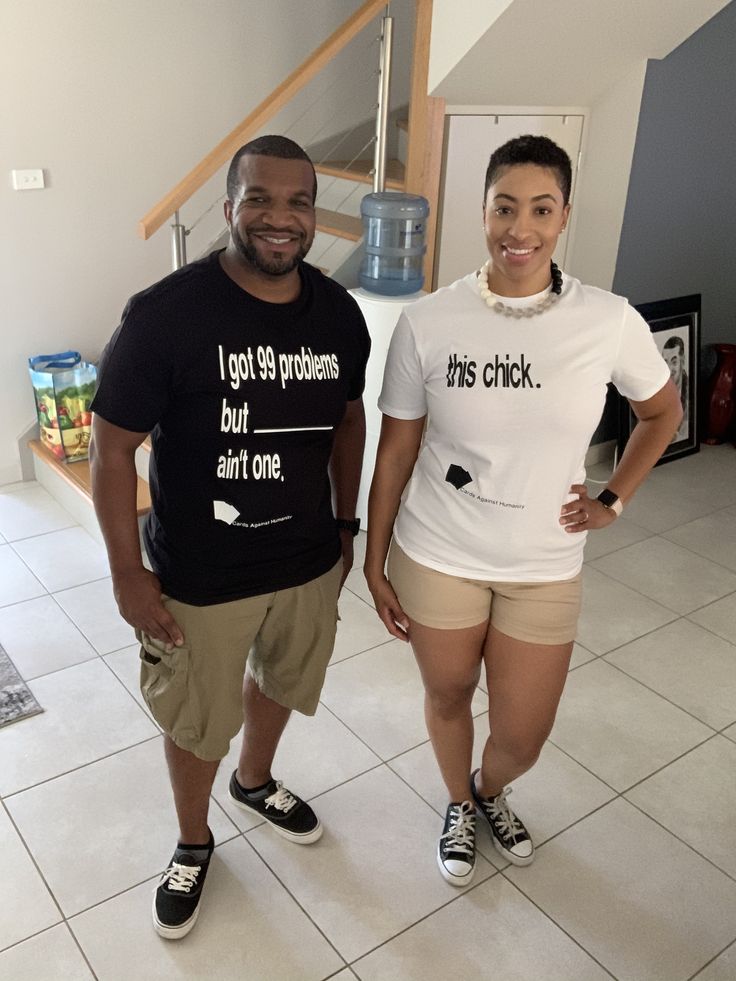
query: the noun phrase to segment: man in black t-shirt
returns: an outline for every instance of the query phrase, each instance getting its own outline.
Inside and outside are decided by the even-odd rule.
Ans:
[[[95,400],[91,460],[95,506],[108,549],[115,595],[122,616],[134,627],[141,644],[141,689],[162,729],[180,829],[180,841],[155,893],[153,919],[158,934],[174,940],[193,927],[214,843],[207,821],[209,797],[218,765],[244,721],[241,757],[228,787],[232,802],[268,821],[278,833],[301,844],[318,840],[323,828],[310,806],[272,777],[274,755],[291,710],[315,713],[335,635],[338,593],[352,565],[356,507],[365,433],[362,393],[370,340],[357,304],[341,287],[304,262],[315,232],[316,175],[307,154],[291,140],[271,136],[252,141],[235,154],[228,173],[225,215],[231,234],[227,248],[185,267],[129,300],[121,324],[103,354]],[[150,472],[152,508],[143,531],[152,572],[143,567],[137,527],[135,451],[149,432],[152,445]]]

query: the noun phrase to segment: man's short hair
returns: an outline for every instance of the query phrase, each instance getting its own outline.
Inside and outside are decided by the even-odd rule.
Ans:
[[[563,194],[563,204],[567,205],[570,198],[572,179],[572,166],[568,153],[547,137],[527,134],[510,140],[494,151],[490,158],[486,173],[483,200],[485,201],[489,188],[501,175],[506,168],[517,165],[532,164],[552,170],[556,173],[558,185]]]
[[[664,345],[664,351],[677,347],[681,356],[684,357],[685,349],[683,339],[676,335],[673,335],[668,339]]]
[[[278,135],[265,135],[248,142],[237,151],[230,164],[227,175],[227,195],[230,202],[234,202],[240,186],[239,167],[241,158],[246,155],[267,156],[283,159],[291,159],[304,160],[311,165],[314,176],[313,203],[316,198],[317,192],[317,180],[312,161],[308,154],[294,141],[286,137]]]

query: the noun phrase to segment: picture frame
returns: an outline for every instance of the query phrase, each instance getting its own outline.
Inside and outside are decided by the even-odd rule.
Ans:
[[[656,466],[698,452],[700,448],[698,411],[699,407],[698,391],[700,360],[701,293],[635,305],[636,309],[648,323],[656,344],[670,370],[670,374],[679,391],[684,413],[682,422],[669,445],[662,455]],[[618,457],[620,458],[636,422],[636,418],[627,400],[620,396],[619,407]]]

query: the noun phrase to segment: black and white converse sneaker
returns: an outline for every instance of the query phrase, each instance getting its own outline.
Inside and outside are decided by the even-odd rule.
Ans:
[[[316,842],[321,836],[323,829],[318,817],[307,803],[286,789],[281,782],[273,780],[264,788],[253,793],[247,793],[237,781],[237,771],[234,771],[229,784],[229,797],[238,806],[261,816],[281,835],[289,840],[304,844]]]
[[[487,798],[480,796],[476,789],[475,779],[477,770],[471,774],[471,791],[478,809],[488,821],[494,845],[501,854],[514,865],[523,866],[530,864],[534,856],[534,846],[530,836],[524,825],[511,809],[507,801],[511,789],[507,788],[495,797]]]
[[[174,854],[155,891],[152,911],[154,928],[159,935],[167,939],[181,939],[193,928],[199,914],[201,896],[214,846],[214,841],[211,832],[209,843],[204,846],[178,845]]]
[[[464,801],[460,803],[450,803],[447,809],[443,832],[438,842],[437,853],[437,861],[442,876],[453,885],[460,886],[468,885],[473,879],[475,868],[475,807],[472,801]]]

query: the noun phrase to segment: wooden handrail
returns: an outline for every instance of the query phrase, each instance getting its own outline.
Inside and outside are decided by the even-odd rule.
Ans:
[[[201,161],[167,195],[138,222],[138,235],[146,240],[156,231],[211,177],[230,159],[239,148],[270,119],[336,55],[386,7],[386,0],[365,0],[367,1],[328,38]]]

